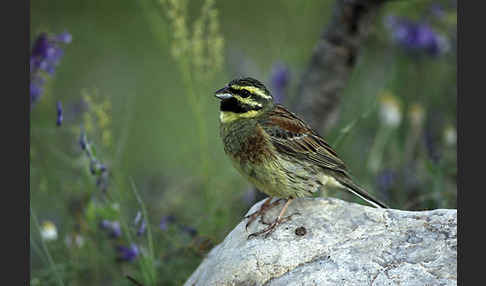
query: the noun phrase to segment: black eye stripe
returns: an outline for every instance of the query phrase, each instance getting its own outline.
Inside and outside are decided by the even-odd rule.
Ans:
[[[239,90],[239,95],[244,98],[246,98],[250,96],[251,94],[250,92],[244,89],[240,89],[242,90]]]
[[[237,89],[230,87],[230,89],[231,93],[236,94],[242,97],[242,98],[246,98],[250,96],[251,94],[248,90],[244,89]]]
[[[252,93],[251,92],[247,90],[242,88],[240,89],[236,89],[232,87],[230,87],[230,92],[234,94],[236,94],[242,97],[242,98],[246,98],[252,95]]]
[[[236,113],[245,113],[252,110],[259,110],[263,108],[259,106],[254,106],[246,104],[244,104],[240,102],[235,98],[228,98],[230,99],[225,99],[221,101],[220,110],[223,111],[228,111]]]

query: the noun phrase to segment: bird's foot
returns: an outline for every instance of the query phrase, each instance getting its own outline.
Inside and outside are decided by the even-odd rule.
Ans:
[[[280,219],[280,223],[282,223],[286,221],[291,220],[294,215],[301,215],[299,214],[301,213],[298,212],[294,213],[290,215]],[[275,223],[275,221],[273,222],[265,222],[262,218],[260,221],[262,224],[270,226],[271,225]]]
[[[301,213],[295,213],[288,216],[282,218],[278,217],[276,220],[271,223],[264,222],[263,221],[261,222],[269,226],[260,231],[250,234],[247,239],[258,236],[264,234],[265,236],[263,237],[267,238],[271,233],[273,233],[278,225],[290,220],[291,220],[292,216],[300,214]]]
[[[282,199],[279,199],[272,203],[270,203],[272,199],[272,197],[269,197],[261,206],[259,210],[256,211],[249,215],[248,215],[244,217],[249,219],[245,227],[247,231],[248,226],[258,217],[261,216],[262,219],[265,213],[265,212],[277,205],[279,204]],[[260,220],[263,221],[263,219]]]

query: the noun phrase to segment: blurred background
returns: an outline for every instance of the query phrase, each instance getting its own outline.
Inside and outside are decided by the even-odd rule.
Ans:
[[[30,67],[31,129],[30,133],[31,285],[135,285],[126,275],[146,285],[181,285],[196,268],[210,249],[221,241],[242,219],[251,206],[264,197],[235,171],[225,156],[219,136],[219,103],[212,93],[237,76],[250,76],[262,80],[282,104],[289,106],[299,100],[298,87],[319,38],[331,18],[334,1],[234,1],[188,0],[75,1],[48,0],[31,2],[31,58]],[[456,208],[456,89],[456,1],[389,1],[379,11],[340,98],[338,119],[329,129],[319,131],[347,164],[356,181],[393,208],[408,210]],[[330,191],[327,195],[358,203],[365,203],[343,192]]]

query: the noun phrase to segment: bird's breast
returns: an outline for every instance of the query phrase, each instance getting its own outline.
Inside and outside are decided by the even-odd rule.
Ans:
[[[255,124],[248,123],[250,124],[236,124],[228,126],[222,125],[221,128],[221,135],[223,142],[225,152],[234,160],[241,164],[262,164],[263,161],[271,159],[273,153],[271,149],[272,147],[268,137],[260,127]]]

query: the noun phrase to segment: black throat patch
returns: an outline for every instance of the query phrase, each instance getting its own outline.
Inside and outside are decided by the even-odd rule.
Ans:
[[[237,99],[233,97],[231,98],[222,100],[220,106],[220,111],[223,111],[237,113],[245,113],[252,110],[259,110],[263,107],[258,106],[254,106],[246,104],[244,104],[237,100]]]

